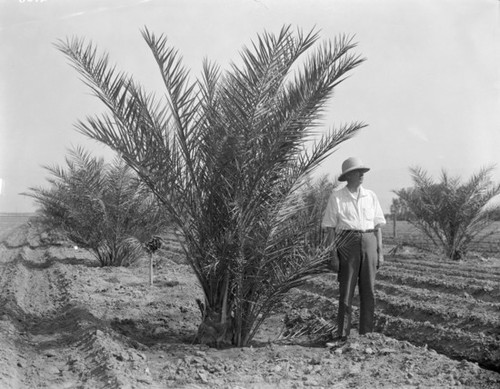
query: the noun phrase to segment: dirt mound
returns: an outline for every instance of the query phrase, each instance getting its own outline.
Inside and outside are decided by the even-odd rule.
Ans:
[[[11,248],[18,248],[27,246],[31,248],[44,247],[52,245],[57,246],[63,245],[67,246],[71,246],[73,245],[59,233],[44,227],[36,217],[32,217],[28,222],[16,226],[12,228],[5,229],[0,235],[0,241],[4,247]]]
[[[313,346],[307,338],[277,339],[283,328],[283,312],[275,314],[263,326],[252,347],[216,349],[192,343],[201,317],[195,301],[202,294],[190,268],[180,261],[177,253],[165,253],[156,259],[155,283],[150,287],[147,261],[130,268],[100,268],[88,253],[68,247],[40,244],[28,225],[5,237],[0,249],[0,388],[193,388],[298,388],[305,387],[346,388],[450,387],[456,385],[469,387],[496,388],[500,383],[500,374],[480,368],[476,363],[452,360],[431,350],[379,334],[360,336],[354,335],[347,343]],[[321,309],[326,317],[336,309],[331,299],[324,296],[320,305],[312,292],[294,291],[284,305]]]

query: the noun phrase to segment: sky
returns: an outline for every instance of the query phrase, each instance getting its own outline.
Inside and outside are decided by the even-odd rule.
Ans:
[[[83,146],[98,156],[112,156],[110,149],[78,133],[74,123],[103,110],[101,103],[93,96],[63,55],[53,46],[58,40],[76,36],[92,40],[102,52],[108,52],[111,60],[150,90],[161,91],[159,72],[140,31],[144,26],[158,34],[166,34],[171,44],[179,49],[193,77],[199,76],[203,59],[207,58],[226,68],[239,58],[239,51],[263,31],[278,32],[283,25],[290,24],[306,31],[316,27],[322,40],[332,40],[341,34],[353,35],[358,45],[355,51],[367,59],[337,89],[325,108],[324,129],[331,129],[356,120],[369,124],[352,139],[342,144],[317,170],[316,175],[328,174],[333,178],[340,173],[342,161],[351,156],[360,157],[371,169],[365,176],[364,186],[375,191],[385,212],[389,211],[395,190],[412,185],[409,167],[420,166],[437,179],[442,170],[465,179],[485,166],[498,164],[492,177],[495,182],[500,182],[500,2],[494,0],[177,0],[0,0],[0,212],[32,212],[37,209],[33,199],[20,195],[31,187],[48,187],[45,165],[63,165],[69,147]]]

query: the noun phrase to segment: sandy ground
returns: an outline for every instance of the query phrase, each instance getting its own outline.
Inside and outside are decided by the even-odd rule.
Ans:
[[[67,246],[47,245],[29,228],[19,228],[3,235],[0,247],[0,388],[259,388],[446,388],[451,387],[500,388],[500,374],[481,368],[475,363],[450,359],[425,347],[420,347],[376,333],[365,336],[353,336],[346,344],[329,347],[323,344],[313,345],[298,341],[278,341],[277,337],[283,325],[281,313],[271,317],[263,327],[252,347],[216,349],[192,342],[201,318],[195,300],[201,294],[190,268],[176,254],[158,259],[154,285],[150,287],[147,262],[128,268],[100,268],[87,252]],[[293,292],[289,302],[294,302]]]

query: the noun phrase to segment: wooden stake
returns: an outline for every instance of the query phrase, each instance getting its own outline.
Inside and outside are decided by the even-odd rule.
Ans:
[[[153,286],[153,253],[151,252],[149,253],[150,265],[150,286]]]

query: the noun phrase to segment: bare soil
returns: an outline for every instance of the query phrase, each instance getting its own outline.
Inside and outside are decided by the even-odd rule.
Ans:
[[[378,333],[361,336],[354,334],[348,342],[329,347],[323,343],[313,343],[302,337],[286,341],[278,339],[283,327],[283,312],[277,312],[264,325],[251,347],[217,349],[194,343],[194,336],[201,318],[195,300],[201,293],[193,273],[178,254],[173,252],[158,257],[154,285],[150,287],[147,261],[128,268],[100,268],[87,252],[65,245],[50,244],[29,225],[23,225],[3,235],[0,246],[0,388],[282,388],[446,388],[451,387],[500,388],[500,374],[480,367],[478,363],[448,358],[425,346],[418,346]],[[305,289],[293,291],[282,307],[320,308],[333,317],[335,310],[330,298]]]

